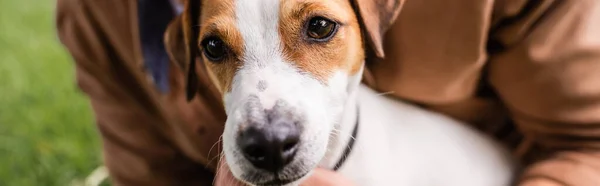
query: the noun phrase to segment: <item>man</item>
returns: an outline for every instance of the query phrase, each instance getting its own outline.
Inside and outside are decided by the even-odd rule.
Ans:
[[[376,89],[468,122],[503,141],[514,150],[516,156],[526,165],[516,181],[519,186],[600,185],[600,86],[600,1],[588,0],[541,1],[537,0],[493,1],[464,1],[425,0],[404,2],[401,12],[385,36],[384,44],[385,58],[371,57],[368,62],[365,83]],[[183,92],[183,73],[167,60],[161,36],[170,21],[178,13],[177,2],[164,0],[58,0],[57,24],[60,38],[75,60],[78,85],[89,97],[97,119],[98,128],[102,136],[105,161],[115,185],[211,185],[219,160],[219,140],[225,117],[215,89],[209,82],[205,74],[199,74],[201,89],[195,99],[188,103]],[[309,184],[343,184],[343,178],[332,179],[333,172],[319,169]],[[217,184],[232,178],[225,173],[217,179]]]

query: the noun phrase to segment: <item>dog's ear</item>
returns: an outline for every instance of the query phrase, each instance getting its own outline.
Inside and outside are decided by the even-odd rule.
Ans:
[[[395,21],[405,0],[350,0],[356,14],[363,28],[365,39],[371,49],[377,57],[382,58],[385,56],[383,48],[383,38],[385,33],[392,25]]]
[[[168,27],[164,37],[165,45],[168,54],[169,54],[171,61],[175,62],[186,74],[186,97],[188,101],[192,100],[198,91],[198,76],[196,70],[196,60],[198,53],[198,43],[197,43],[199,31],[199,19],[201,7],[201,3],[200,0],[185,0],[183,13],[174,19]]]
[[[171,61],[175,63],[177,67],[184,71],[187,69],[187,61],[186,59],[187,55],[184,34],[183,36],[182,20],[182,16],[177,16],[169,25],[166,30],[164,37],[165,48],[168,54]]]

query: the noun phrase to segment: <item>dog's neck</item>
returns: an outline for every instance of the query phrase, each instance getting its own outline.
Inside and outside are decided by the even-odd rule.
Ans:
[[[349,142],[355,137],[351,135],[358,124],[359,115],[358,108],[358,90],[362,76],[364,65],[357,74],[350,78],[348,88],[348,96],[345,104],[344,109],[342,116],[339,121],[334,127],[330,135],[327,152],[321,161],[319,165],[320,167],[329,169],[333,169],[334,167],[340,160],[344,156],[344,152],[348,147]]]

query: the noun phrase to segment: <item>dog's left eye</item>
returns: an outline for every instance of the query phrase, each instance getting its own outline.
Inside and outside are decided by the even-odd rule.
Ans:
[[[210,37],[201,42],[203,47],[203,51],[205,55],[209,60],[214,61],[219,61],[224,58],[227,53],[227,48],[224,43],[220,38],[216,37]]]
[[[331,38],[337,28],[337,24],[334,22],[325,18],[321,17],[316,17],[309,20],[307,30],[307,35],[312,39],[319,41],[325,41]]]

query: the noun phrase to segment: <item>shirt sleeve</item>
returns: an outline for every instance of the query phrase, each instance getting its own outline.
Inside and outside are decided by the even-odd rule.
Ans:
[[[532,160],[519,179],[522,186],[562,185],[578,185],[585,186],[600,185],[600,131],[600,0],[558,0],[556,1],[534,1],[515,3],[504,11],[505,18],[497,21],[489,39],[494,43],[499,52],[490,54],[489,71],[489,81],[500,97],[525,137],[525,142],[521,148],[526,149],[522,153],[526,160]]]
[[[199,156],[189,156],[192,148],[208,150],[218,137],[219,133],[211,134],[205,130],[176,130],[174,122],[168,114],[164,102],[160,102],[161,97],[143,73],[137,31],[136,1],[108,0],[97,1],[69,0],[59,0],[57,4],[57,27],[60,40],[74,59],[77,82],[80,88],[89,98],[96,117],[96,123],[102,139],[104,163],[108,169],[113,185],[212,185],[214,173],[206,164],[209,160],[207,151],[198,151]],[[215,118],[216,114],[209,115],[209,112],[189,113],[197,110],[187,110],[188,115],[195,115],[204,120],[194,120],[194,122],[211,123],[219,123]],[[182,145],[183,137],[197,136],[194,141],[204,145],[200,147],[190,144]],[[177,126],[188,126],[176,122]],[[213,154],[219,154],[216,149]],[[202,106],[200,110],[207,108]]]

